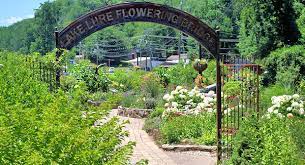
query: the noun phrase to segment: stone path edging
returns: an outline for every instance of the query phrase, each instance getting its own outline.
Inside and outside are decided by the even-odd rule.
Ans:
[[[148,117],[148,115],[154,110],[150,109],[144,109],[132,108],[128,108],[119,106],[117,112],[118,110],[118,115],[121,116],[135,118],[144,118]]]
[[[177,152],[186,151],[197,151],[212,152],[216,152],[217,148],[217,146],[212,146],[196,145],[175,145],[165,144],[161,146],[161,148],[167,151],[179,151]]]

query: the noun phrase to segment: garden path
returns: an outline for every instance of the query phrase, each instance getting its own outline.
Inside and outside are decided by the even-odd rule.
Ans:
[[[142,129],[144,124],[144,120],[142,119],[131,118],[119,116],[120,119],[125,120],[129,120],[131,123],[126,125],[126,130],[130,132],[130,136],[126,139],[125,138],[125,142],[131,141],[135,141],[136,145],[131,159],[131,163],[134,164],[142,159],[149,161],[149,165],[212,165],[216,164],[216,158],[212,154],[205,152],[194,151],[182,152],[171,152],[165,151],[161,149],[156,145],[151,137]],[[113,110],[111,113],[111,116],[117,116],[117,110]]]

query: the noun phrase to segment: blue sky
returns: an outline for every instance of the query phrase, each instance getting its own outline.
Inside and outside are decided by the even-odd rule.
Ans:
[[[39,4],[48,0],[0,0],[0,26],[7,26],[12,24],[23,19],[28,18],[34,17],[34,9],[36,9],[41,5]]]

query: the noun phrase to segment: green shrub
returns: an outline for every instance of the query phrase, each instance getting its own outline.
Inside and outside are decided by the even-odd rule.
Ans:
[[[203,84],[207,86],[212,84],[216,83],[216,61],[214,60],[210,60],[212,61],[208,61],[208,67],[203,73],[203,77],[205,78],[203,82]]]
[[[290,88],[294,89],[299,83],[301,79],[305,77],[305,72],[300,72],[304,70],[305,70],[305,49],[303,45],[298,45],[296,46],[284,47],[276,50],[271,53],[264,61],[265,68],[268,72],[264,76],[263,80],[264,84],[266,84],[275,83],[275,79],[278,84],[280,84],[286,88]]]
[[[170,82],[170,78],[168,73],[167,72],[167,68],[161,67],[156,67],[158,68],[154,68],[153,71],[154,72],[158,75],[162,84],[166,87]]]
[[[302,3],[302,0],[301,0],[298,2],[296,1],[294,5],[294,7],[298,16],[299,16],[297,20],[296,21],[298,27],[301,34],[300,41],[304,43],[305,43],[305,25],[304,27],[305,23],[305,10],[304,6],[305,8],[304,1],[302,5],[301,1]]]
[[[293,94],[293,91],[290,89],[283,86],[279,84],[275,84],[268,87],[263,87],[261,90],[261,94],[260,92],[261,97],[260,102],[260,107],[261,105],[262,109],[266,109],[272,106],[271,98],[274,96],[278,96],[286,94]]]
[[[298,118],[294,118],[290,120],[289,125],[289,129],[291,133],[291,136],[295,142],[297,147],[298,148],[302,158],[303,164],[305,163],[305,130],[304,124],[305,126],[305,121]]]
[[[161,117],[154,117],[152,118],[147,118],[145,121],[143,129],[147,132],[149,133],[155,130],[159,130],[162,123],[162,121]]]
[[[100,73],[99,75],[95,74],[95,70],[89,60],[81,60],[79,63],[74,65],[70,68],[69,67],[69,71],[73,77],[80,81],[81,81],[85,82],[87,87],[90,92],[103,91],[105,92],[108,91],[110,81],[109,80],[107,76],[103,73],[102,74]]]
[[[123,95],[123,97],[120,104],[122,105],[120,106],[131,108],[144,108],[144,101],[142,96],[141,95],[137,95],[137,94],[131,91],[129,92],[125,92]]]
[[[167,72],[169,76],[170,81],[169,82],[174,85],[176,86],[180,85],[185,86],[192,86],[194,82],[194,80],[198,74],[193,68],[191,64],[185,65],[180,63],[172,67],[168,68],[168,70]]]
[[[193,67],[191,63],[186,65],[180,63],[176,65],[169,68],[164,68],[158,67],[160,68],[155,68],[154,71],[160,78],[162,83],[166,86],[170,84],[176,86],[189,86],[187,87],[193,86],[194,82],[194,79],[197,77],[198,73]],[[203,83],[205,85],[210,85],[216,82],[216,61],[212,60],[208,62],[208,67],[203,73],[204,80]]]
[[[124,91],[134,90],[136,91],[140,90],[141,85],[142,81],[142,76],[143,76],[145,72],[141,70],[135,70],[137,69],[129,70],[122,68],[116,68],[113,74],[110,74],[109,77],[110,80],[118,83],[124,85]]]
[[[197,140],[195,139],[201,139],[197,141],[201,143],[202,144],[213,144],[216,142],[211,142],[211,139],[215,140],[216,138],[216,129],[215,131],[216,122],[215,115],[211,114],[199,114],[201,115],[193,116],[184,116],[174,117],[163,122],[160,129],[162,137],[164,143],[179,143],[184,140],[187,139],[191,139],[195,141]],[[213,136],[215,138],[210,138],[209,135]]]
[[[144,95],[144,97],[153,98],[157,98],[161,96],[159,95],[162,95],[164,90],[162,84],[160,84],[160,78],[153,72],[151,72],[143,76],[143,78],[141,88]]]
[[[80,102],[85,92],[82,87],[75,88],[68,93],[58,89],[57,93],[49,93],[46,84],[36,81],[30,78],[31,71],[24,64],[24,58],[19,57],[15,54],[9,54],[5,60],[0,59],[0,63],[4,65],[0,70],[0,151],[0,164],[99,164],[127,164],[128,157],[130,156],[134,144],[121,145],[123,138],[127,136],[127,132],[123,131],[123,126],[117,118],[113,118],[106,122],[100,127],[92,127],[95,121],[104,117],[109,112],[110,108],[117,100],[110,98],[100,107],[94,107]],[[0,53],[0,57],[6,55]]]
[[[161,117],[163,113],[165,110],[166,109],[162,108],[159,107],[157,108],[152,112],[150,113],[149,118],[160,117]]]
[[[226,164],[289,164],[293,165],[296,164],[301,164],[300,155],[298,151],[297,145],[292,137],[287,123],[292,122],[288,119],[280,119],[276,117],[266,118],[258,121],[254,115],[253,117],[247,119],[241,124],[241,128],[234,139],[233,146],[233,153],[231,159]]]
[[[154,130],[159,130],[162,123],[162,115],[165,109],[163,108],[156,108],[155,110],[151,112],[147,119],[145,121],[143,129],[147,132],[150,132]]]
[[[242,82],[240,81],[232,80],[234,81],[230,81],[226,82],[223,88],[224,94],[228,96],[236,96],[240,95],[241,91],[241,86]]]
[[[305,96],[305,79],[303,79],[300,83],[300,85],[298,91],[301,95]]]
[[[146,98],[144,102],[144,108],[147,109],[153,109],[157,106],[157,102],[155,98]]]

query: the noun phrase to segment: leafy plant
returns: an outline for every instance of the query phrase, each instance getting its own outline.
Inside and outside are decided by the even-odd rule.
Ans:
[[[302,164],[299,153],[298,152],[298,148],[294,140],[289,131],[289,127],[287,123],[290,123],[289,119],[285,120],[276,117],[272,117],[269,119],[263,119],[259,121],[254,116],[247,119],[242,123],[241,128],[234,139],[233,147],[233,154],[231,158],[227,164]]]
[[[122,100],[120,104],[122,105],[120,106],[131,108],[144,108],[144,104],[145,104],[142,96],[135,93],[131,91],[129,92],[125,92],[123,95],[123,96]]]
[[[305,75],[304,72],[300,72],[305,69],[305,51],[304,46],[300,45],[296,45],[296,46],[285,47],[278,49],[271,53],[269,57],[264,60],[264,64],[267,71],[267,74],[265,74],[265,78],[262,80],[267,84],[275,83],[274,79],[279,84],[280,84],[286,88],[290,88],[293,89],[296,85],[297,87],[299,83]]]
[[[123,128],[125,123],[121,123],[118,118],[113,118],[104,123],[95,124],[97,120],[106,116],[113,105],[117,104],[117,100],[110,97],[102,106],[96,107],[80,102],[87,93],[82,87],[72,88],[69,92],[65,92],[60,89],[55,93],[49,93],[48,89],[46,84],[31,78],[31,71],[24,63],[25,59],[13,53],[0,53],[0,56],[6,56],[5,60],[0,59],[0,63],[4,65],[0,70],[0,132],[1,136],[0,141],[0,164],[75,164],[75,162],[82,164],[127,164],[127,160],[132,152],[134,143],[130,142],[125,145],[121,145],[122,141],[128,134]]]
[[[163,92],[163,87],[161,83],[160,85],[160,80],[158,76],[155,73],[151,72],[143,76],[143,79],[141,87],[143,94],[144,92],[144,97],[155,98],[159,97]]]
[[[123,85],[124,89],[123,91],[131,91],[129,90],[139,91],[141,86],[142,80],[142,76],[143,76],[145,72],[140,70],[132,69],[132,70],[124,68],[117,68],[114,72],[114,73],[109,75],[109,79],[112,81]]]
[[[262,108],[267,110],[267,108],[272,106],[272,103],[271,98],[274,96],[278,96],[286,94],[293,94],[293,90],[292,92],[291,89],[286,88],[283,86],[279,84],[275,84],[268,87],[264,87],[260,90],[261,92],[260,106],[262,107]]]
[[[170,82],[170,76],[167,72],[167,69],[163,67],[156,67],[158,68],[154,68],[153,71],[154,72],[157,74],[160,79],[160,80],[164,86],[165,88]]]
[[[176,86],[181,85],[188,86],[192,86],[197,75],[197,73],[193,68],[191,64],[185,65],[184,65],[180,63],[168,69],[167,73],[168,73],[170,81],[170,83]]]
[[[69,72],[70,72],[72,76],[74,76],[77,80],[86,82],[85,83],[88,88],[88,90],[92,92],[95,92],[99,90],[104,91],[108,91],[110,81],[109,81],[108,77],[104,74],[97,75],[95,72],[95,70],[89,60],[81,60],[78,64],[74,65],[70,68],[69,67]]]
[[[155,98],[145,98],[144,105],[145,109],[153,109],[157,106],[157,102]]]
[[[201,144],[214,144],[216,139],[216,131],[215,129],[216,119],[214,114],[201,114],[199,115],[180,116],[166,120],[163,122],[160,129],[162,137],[164,143],[180,143],[184,140],[189,139],[199,142]],[[196,140],[193,139],[198,139]]]

